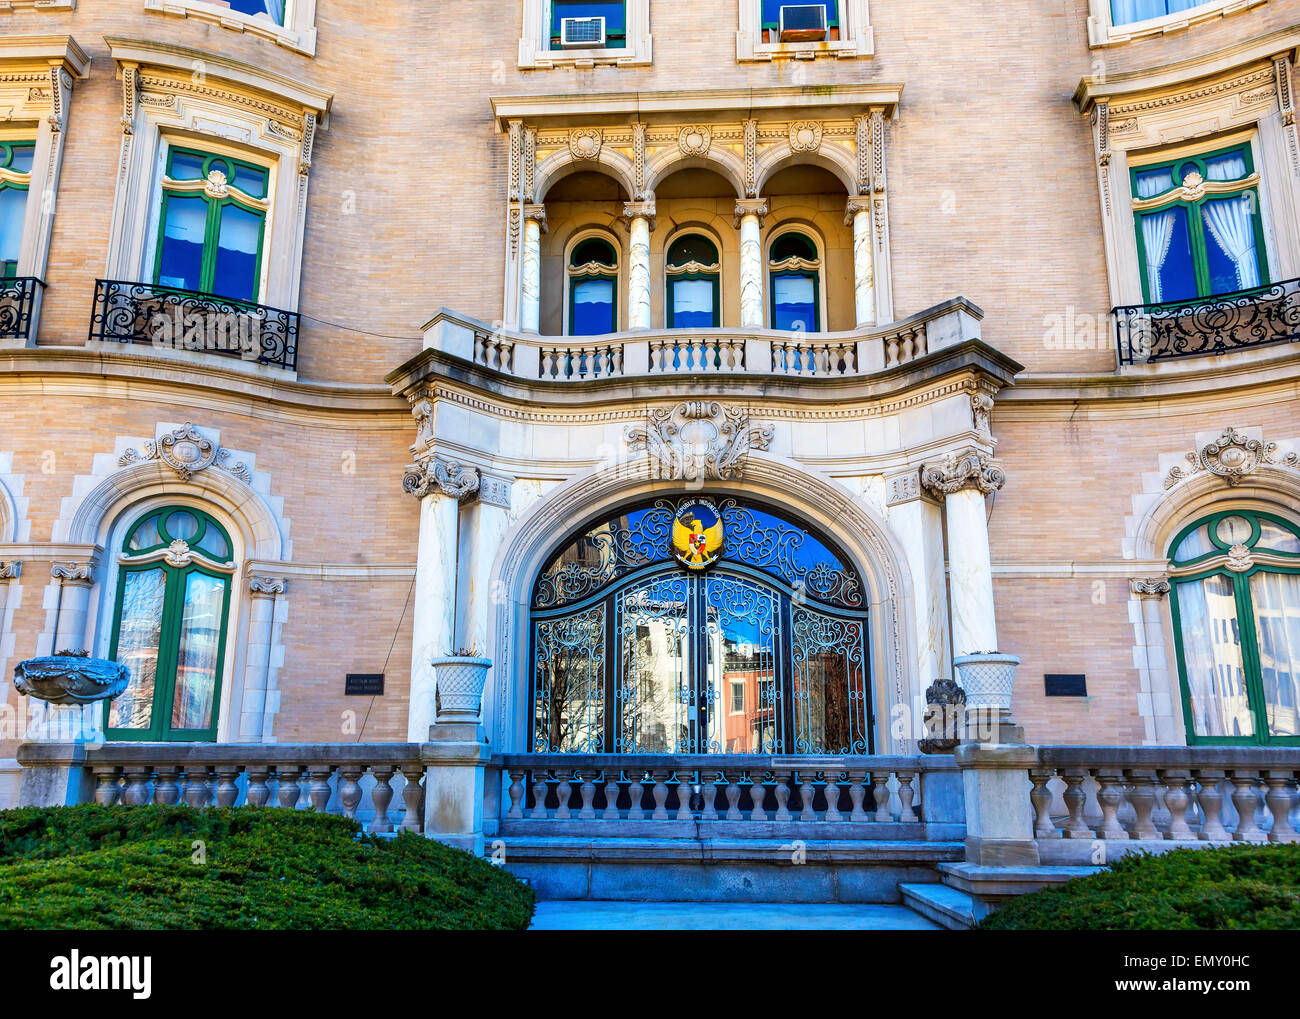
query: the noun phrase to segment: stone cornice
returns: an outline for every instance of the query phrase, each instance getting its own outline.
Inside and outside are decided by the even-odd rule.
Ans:
[[[1300,54],[1300,27],[1292,26],[1203,55],[1144,69],[1114,72],[1109,69],[1102,75],[1083,77],[1074,94],[1075,107],[1082,113],[1089,113],[1096,103],[1134,97],[1165,90],[1183,88],[1198,80],[1232,72],[1254,63],[1266,61],[1277,55],[1285,54],[1294,56]]]
[[[6,70],[15,65],[56,65],[62,67],[75,78],[85,77],[89,70],[91,60],[77,42],[69,35],[14,35],[0,38],[0,63]]]
[[[777,86],[725,89],[700,89],[599,93],[576,91],[572,93],[494,97],[490,100],[499,129],[506,133],[510,120],[539,121],[602,118],[620,121],[657,114],[669,114],[679,119],[694,113],[751,116],[757,113],[811,109],[855,109],[884,108],[888,116],[893,116],[901,99],[903,84],[866,83],[808,86]]]

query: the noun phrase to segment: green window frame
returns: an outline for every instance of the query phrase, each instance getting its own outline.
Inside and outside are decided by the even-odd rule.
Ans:
[[[30,190],[31,170],[35,149],[35,141],[15,140],[0,141],[0,278],[13,278],[17,276],[26,210],[26,202]]]
[[[1164,161],[1130,166],[1130,181],[1133,198],[1134,222],[1144,303],[1188,303],[1233,291],[1214,288],[1210,266],[1209,243],[1203,210],[1208,202],[1251,195],[1250,228],[1254,243],[1258,283],[1237,289],[1249,291],[1269,286],[1270,278],[1259,192],[1259,178],[1256,172],[1251,142],[1244,142]],[[1184,209],[1197,295],[1159,302],[1152,293],[1144,220],[1176,208]],[[1246,173],[1232,181],[1211,181],[1207,164],[1230,154],[1242,155]],[[1139,197],[1139,177],[1163,171],[1169,172],[1171,185],[1162,192],[1143,198]],[[1200,176],[1199,187],[1189,174],[1194,172]]]
[[[613,242],[598,233],[581,238],[575,243],[570,252],[568,268],[567,323],[567,335],[575,336],[590,335],[600,335],[617,331],[619,294],[618,281],[618,254]],[[579,287],[592,280],[609,282],[611,295],[609,328],[590,331],[579,331],[580,325],[577,311]]]
[[[675,291],[677,284],[695,281],[708,281],[712,286],[712,320],[709,327],[716,328],[721,326],[720,287],[720,260],[716,244],[703,234],[693,232],[679,236],[669,245],[665,269],[665,319],[667,328],[677,328]],[[685,328],[698,328],[688,324]]]
[[[259,303],[268,206],[267,200],[270,171],[268,167],[222,154],[173,146],[168,149],[166,169],[162,182],[153,278],[153,284],[177,290],[189,289],[249,304]],[[170,205],[177,201],[192,201],[198,199],[206,205],[202,247],[196,287],[182,287],[163,283],[167,268],[163,261]],[[251,296],[217,292],[218,259],[222,251],[220,241],[226,210],[232,206],[252,216],[257,224],[257,238],[250,280]]]
[[[170,505],[144,513],[132,526],[121,546],[109,658],[127,665],[132,674],[127,692],[105,705],[104,722],[107,737],[114,741],[213,742],[217,737],[231,593],[235,572],[230,534],[210,515],[189,505]],[[219,617],[203,629],[200,616],[213,608],[219,602]],[[207,702],[206,719],[187,713],[187,708]],[[152,663],[152,686],[148,692],[140,687],[149,680],[141,663]],[[128,589],[146,591],[145,596],[128,604]],[[121,724],[134,713],[137,724]],[[187,597],[196,590],[199,598]]]
[[[1263,575],[1300,576],[1300,528],[1293,522],[1271,513],[1231,508],[1200,519],[1179,531],[1169,546],[1171,590],[1170,601],[1175,649],[1188,745],[1300,745],[1300,614],[1300,598],[1296,598],[1294,617],[1262,616],[1253,579]],[[1245,697],[1252,724],[1250,734],[1210,734],[1198,731],[1190,668],[1191,642],[1199,633],[1208,632],[1220,635],[1219,644],[1230,642],[1240,653],[1240,677],[1223,674],[1224,661],[1216,661],[1212,680],[1221,695]],[[1217,578],[1221,598],[1231,600],[1231,616],[1202,615],[1193,608],[1204,582]],[[1269,708],[1295,715],[1290,726],[1296,734],[1274,733]],[[1289,649],[1285,684],[1278,666],[1278,643]],[[1265,527],[1273,537],[1265,539]]]

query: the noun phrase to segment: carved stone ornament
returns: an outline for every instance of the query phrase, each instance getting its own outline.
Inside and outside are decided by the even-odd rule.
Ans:
[[[407,466],[403,479],[403,490],[419,499],[436,492],[460,500],[465,500],[480,490],[481,475],[478,469],[453,461],[431,458],[429,460]]]
[[[1225,565],[1229,571],[1241,573],[1247,572],[1253,568],[1254,560],[1250,550],[1247,546],[1236,544],[1229,549],[1228,559]]]
[[[927,707],[924,717],[924,725],[927,736],[918,742],[918,749],[925,754],[937,754],[952,753],[959,744],[965,720],[966,694],[960,685],[952,678],[941,678],[935,680],[925,692]]]
[[[54,563],[51,567],[51,575],[52,579],[81,583],[93,583],[95,563],[91,562],[82,562]]]
[[[21,561],[0,562],[0,580],[17,579],[21,573]]]
[[[573,129],[569,133],[569,146],[572,156],[578,160],[594,160],[598,158],[603,144],[603,135],[599,129],[592,128]]]
[[[809,152],[816,151],[821,145],[823,130],[821,123],[810,121],[803,121],[790,124],[788,134],[790,147],[793,152]]]
[[[118,462],[121,467],[159,459],[174,471],[183,481],[190,481],[195,474],[210,468],[221,469],[249,485],[253,478],[248,467],[242,462],[228,464],[230,453],[199,432],[192,423],[187,422],[182,426],[161,437],[157,442],[146,442],[143,454],[133,448],[123,453]]]
[[[255,574],[249,578],[249,591],[255,595],[274,595],[283,594],[286,589],[286,582],[284,578]]]
[[[977,432],[986,437],[991,437],[991,431],[990,416],[995,404],[992,396],[982,390],[971,393],[970,398],[974,423]]]
[[[21,661],[15,666],[14,683],[18,693],[58,705],[88,704],[116,697],[126,689],[129,681],[129,669],[114,661],[90,658],[86,651],[63,651],[53,655]]]
[[[1130,581],[1130,589],[1131,593],[1140,597],[1161,597],[1169,593],[1171,588],[1169,580],[1162,578],[1135,578]]]
[[[1179,482],[1205,471],[1222,478],[1234,487],[1262,465],[1283,465],[1294,467],[1300,465],[1300,459],[1294,451],[1279,460],[1275,458],[1278,444],[1250,438],[1230,427],[1217,439],[1185,455],[1188,467],[1178,466],[1172,468],[1166,477],[1164,488],[1169,489]]]
[[[923,488],[937,499],[971,488],[985,495],[1001,489],[1006,481],[1006,476],[1000,465],[989,456],[976,450],[969,450],[963,453],[950,455],[941,465],[927,465],[922,468],[920,482]]]
[[[678,135],[678,142],[680,150],[685,156],[706,156],[711,146],[711,129],[704,125],[687,125],[680,129]]]
[[[751,426],[745,408],[730,408],[717,401],[687,401],[670,408],[651,409],[644,428],[630,427],[625,431],[629,452],[646,452],[652,460],[652,473],[655,478],[688,481],[738,479],[743,473],[746,458],[750,450],[768,450],[774,435],[772,427]]]

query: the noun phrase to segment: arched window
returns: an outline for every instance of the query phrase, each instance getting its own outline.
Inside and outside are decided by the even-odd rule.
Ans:
[[[770,247],[769,268],[771,313],[770,322],[772,328],[793,331],[820,332],[820,272],[821,264],[815,244],[807,235],[796,232],[786,232],[775,238]]]
[[[569,336],[596,335],[617,331],[617,287],[618,273],[617,256],[613,244],[601,237],[589,237],[576,243],[571,251],[568,266],[569,288]]]
[[[769,510],[734,499],[687,498],[638,506],[599,522],[567,542],[537,577],[532,600],[531,746],[534,752],[616,753],[865,754],[872,747],[867,648],[867,613],[858,575],[831,545]]]
[[[128,689],[107,706],[107,734],[113,740],[215,741],[233,568],[233,548],[227,532],[207,514],[189,507],[172,506],[149,512],[131,527],[119,553],[119,574],[110,656],[131,670]]]
[[[668,328],[707,328],[720,326],[720,263],[716,244],[700,234],[686,234],[673,241],[668,250],[665,271],[667,283],[666,324]]]
[[[1201,520],[1181,531],[1170,547],[1172,589],[1171,602],[1189,743],[1300,743],[1300,555],[1300,530],[1292,523],[1269,513],[1228,510]]]

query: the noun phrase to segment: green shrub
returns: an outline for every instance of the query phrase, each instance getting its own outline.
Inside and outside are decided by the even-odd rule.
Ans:
[[[196,810],[186,807],[83,806],[0,811],[0,928],[47,929],[526,929],[533,913],[534,893],[507,872],[470,855],[409,832],[387,839],[363,834],[359,823],[342,817],[276,809],[249,808]],[[203,862],[196,862],[196,843],[201,843]]]
[[[981,930],[1195,930],[1300,929],[1300,844],[1263,846],[1249,845],[1200,850],[1182,849],[1160,855],[1138,854],[1122,857],[1108,870],[1013,899],[980,923]]]

